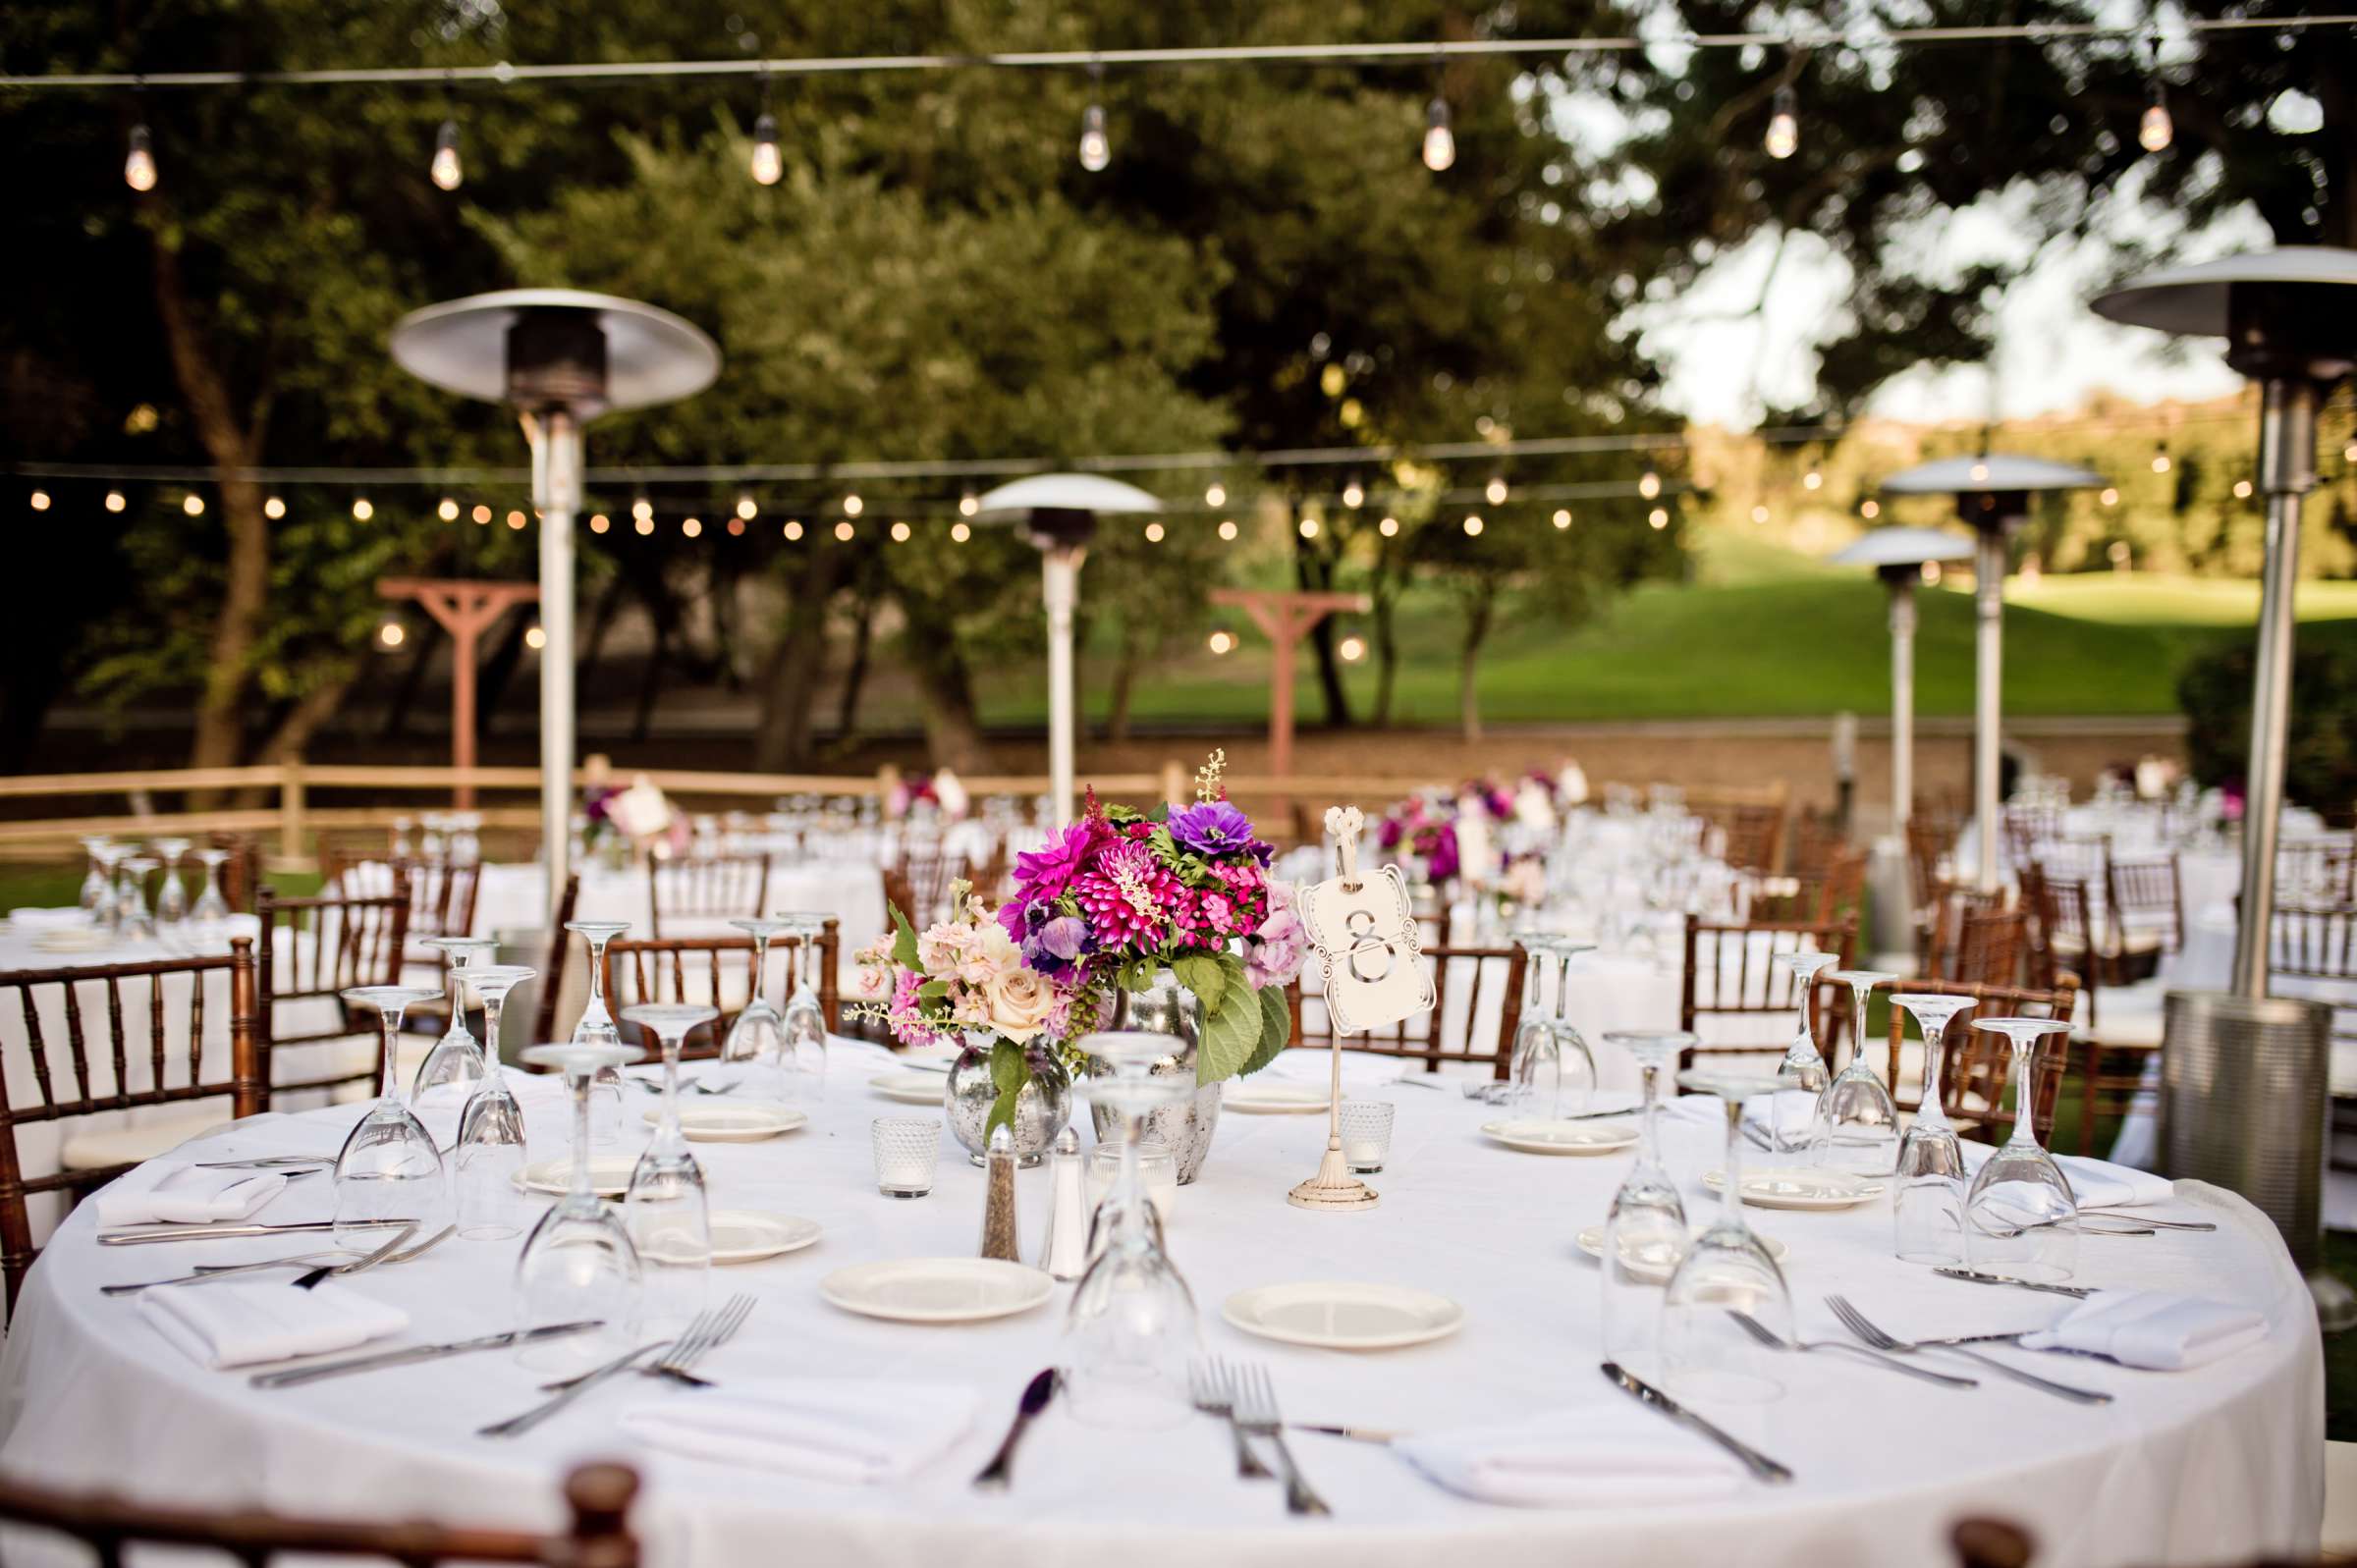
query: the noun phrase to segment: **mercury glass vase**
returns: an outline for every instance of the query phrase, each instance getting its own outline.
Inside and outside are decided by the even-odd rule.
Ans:
[[[1143,991],[1117,991],[1113,1030],[1165,1034],[1179,1040],[1182,1050],[1160,1058],[1150,1067],[1150,1077],[1194,1076],[1205,1012],[1200,999],[1167,968],[1161,968]],[[1193,1183],[1211,1148],[1222,1105],[1223,1083],[1201,1084],[1192,1096],[1156,1108],[1146,1115],[1140,1141],[1158,1142],[1176,1154],[1179,1184]],[[1118,1142],[1122,1126],[1120,1115],[1092,1101],[1091,1119],[1099,1142]],[[1090,1077],[1110,1076],[1110,1069],[1091,1058],[1088,1067]]]
[[[1017,1094],[1012,1129],[1016,1162],[1026,1168],[1038,1165],[1070,1117],[1071,1088],[1069,1074],[1049,1048],[1036,1046],[1025,1053],[1032,1077]],[[944,1098],[945,1116],[952,1133],[976,1167],[986,1165],[988,1117],[1000,1094],[990,1067],[997,1037],[986,1031],[971,1031],[949,1072]]]

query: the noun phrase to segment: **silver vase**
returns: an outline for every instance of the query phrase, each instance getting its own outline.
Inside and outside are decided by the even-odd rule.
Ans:
[[[1059,1132],[1068,1124],[1071,1104],[1069,1075],[1051,1050],[1033,1049],[1026,1052],[1032,1078],[1017,1095],[1012,1128],[1017,1164],[1026,1168],[1038,1165]],[[949,1071],[944,1097],[945,1116],[951,1131],[976,1167],[984,1164],[987,1146],[986,1126],[999,1093],[989,1067],[995,1037],[970,1035]]]
[[[1113,1029],[1149,1031],[1173,1036],[1180,1042],[1179,1052],[1157,1059],[1149,1071],[1155,1078],[1182,1074],[1191,1082],[1197,1073],[1197,1049],[1205,1016],[1200,999],[1178,981],[1173,970],[1162,968],[1143,992],[1118,991]],[[1193,1183],[1211,1148],[1222,1103],[1223,1083],[1201,1084],[1192,1098],[1157,1109],[1146,1119],[1142,1140],[1160,1143],[1176,1153],[1179,1184]],[[1092,1121],[1099,1141],[1112,1143],[1120,1138],[1119,1117],[1108,1109],[1091,1105]],[[1088,1066],[1091,1076],[1109,1075],[1110,1069],[1092,1058]]]

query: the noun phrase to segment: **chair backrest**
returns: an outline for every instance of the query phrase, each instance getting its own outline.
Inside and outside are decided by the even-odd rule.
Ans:
[[[1802,994],[1789,969],[1774,960],[1780,954],[1812,950],[1836,953],[1838,968],[1851,967],[1857,936],[1856,922],[1781,921],[1717,924],[1689,914],[1685,923],[1679,1028],[1704,1036],[1700,1044],[1681,1054],[1680,1067],[1691,1066],[1696,1055],[1783,1054],[1792,1038],[1770,1019],[1787,1023],[1797,1013]],[[1697,1026],[1714,1018],[1758,1020],[1759,1043],[1713,1038],[1720,1032]],[[1809,996],[1812,1030],[1823,1040],[1822,994]]]
[[[2131,938],[2157,938],[2165,951],[2178,951],[2184,940],[2184,919],[2179,862],[2175,853],[2123,859],[2111,856],[2108,848],[2105,857],[2105,890],[2110,915],[2112,940],[2123,946]]]
[[[207,835],[207,846],[227,851],[228,856],[219,869],[220,891],[231,909],[241,912],[253,912],[258,885],[259,852],[251,835],[216,831]]]
[[[1998,909],[1968,912],[1962,918],[1950,968],[1943,977],[1966,983],[2006,986],[2018,981],[2027,946],[2028,916],[2022,911]]]
[[[607,945],[603,980],[606,999],[623,1040],[655,1052],[656,1039],[622,1018],[626,1006],[656,1002],[709,1004],[720,1010],[718,1018],[689,1032],[682,1049],[684,1060],[716,1055],[732,1024],[752,994],[754,946],[749,936],[637,939],[617,939]],[[839,923],[831,917],[816,944],[820,1006],[830,1033],[840,1029]],[[785,955],[789,974],[802,955],[803,939],[782,934],[771,941],[772,953]],[[789,997],[771,998],[781,1010]]]
[[[1528,952],[1520,946],[1453,946],[1426,944],[1420,949],[1433,966],[1436,999],[1430,1012],[1367,1034],[1343,1036],[1343,1049],[1421,1061],[1430,1072],[1449,1062],[1486,1064],[1499,1082],[1507,1078],[1514,1033],[1519,1021],[1528,975]],[[1336,1041],[1331,1018],[1320,996],[1306,995],[1298,979],[1287,989],[1292,1028],[1288,1048],[1330,1048]],[[1494,1023],[1484,1017],[1493,1004],[1497,1009]]]
[[[1866,860],[1863,850],[1836,849],[1815,874],[1756,878],[1744,912],[1750,921],[1802,921],[1825,925],[1860,915],[1863,901]]]
[[[1930,905],[1938,889],[1947,880],[1946,870],[1954,840],[1953,831],[1930,812],[1919,806],[1907,822],[1906,838],[1911,900],[1916,908]]]
[[[766,913],[769,857],[765,852],[746,855],[691,855],[681,859],[648,861],[649,928],[652,937],[663,937],[663,919],[719,919],[759,917]]]
[[[1780,868],[1786,811],[1782,804],[1736,802],[1727,804],[1696,806],[1694,811],[1725,834],[1725,847],[1722,857],[1726,864],[1738,870],[1771,873]]]
[[[2006,848],[2011,862],[2017,866],[2038,857],[2038,848],[2043,842],[2066,837],[2066,808],[2060,805],[2042,803],[2015,803],[2004,807],[2003,822]]]
[[[1938,886],[1930,902],[1930,923],[1921,959],[1928,972],[1948,979],[1962,978],[1959,966],[1966,921],[1973,917],[2002,911],[2007,895],[2002,890],[1987,890],[1968,883],[1949,882]]]
[[[554,1042],[556,1018],[571,949],[576,937],[565,928],[575,917],[580,880],[577,871],[570,874],[560,894],[556,912],[551,922],[547,954],[538,977],[532,1040],[536,1043]]]
[[[2001,1142],[2014,1118],[2001,1108],[2011,1055],[2003,1038],[1972,1027],[1975,1018],[2011,1016],[2072,1019],[2079,988],[2075,977],[2065,974],[2053,990],[1932,979],[1901,979],[1886,987],[1892,994],[1910,993],[1973,998],[1976,1005],[1955,1015],[1945,1031],[1941,1068],[1942,1104],[1967,1135]],[[2041,1141],[2051,1144],[2054,1118],[2068,1062],[2067,1037],[2043,1037],[2032,1073],[2033,1125]],[[1909,1014],[1895,1004],[1890,1008],[1887,1079],[1901,1109],[1912,1109],[1919,1102],[1902,1098],[1898,1089],[1903,1042]]]
[[[265,1108],[257,1026],[258,993],[252,939],[233,937],[229,954],[0,974],[0,1018],[13,1016],[27,1051],[31,1098],[19,1104],[0,1074],[0,1263],[10,1307],[35,1255],[27,1200],[30,1195],[99,1184],[129,1168],[82,1169],[27,1178],[17,1150],[19,1125],[64,1121],[96,1114],[229,1097],[232,1116],[245,1117]],[[206,1078],[206,1031],[211,1018],[225,1022],[229,1052],[208,1054],[225,1074]],[[188,977],[185,998],[172,982]],[[135,1075],[146,1078],[144,1087],[130,1087]]]
[[[2277,904],[2273,913],[2269,964],[2272,975],[2288,977],[2357,981],[2357,903],[2344,902],[2329,905]]]
[[[208,1548],[250,1568],[261,1568],[281,1557],[326,1557],[396,1561],[407,1568],[465,1563],[525,1564],[549,1568],[637,1568],[641,1551],[628,1517],[639,1484],[635,1472],[618,1463],[576,1466],[566,1478],[564,1491],[570,1517],[564,1529],[554,1534],[462,1527],[420,1521],[378,1523],[284,1516],[257,1509],[160,1508],[127,1503],[105,1493],[56,1490],[18,1481],[0,1481],[0,1519],[81,1540],[89,1545],[99,1568],[122,1568],[124,1544]]]
[[[373,1019],[355,1019],[345,1008],[339,993],[353,987],[402,984],[411,901],[404,882],[397,881],[393,891],[377,895],[284,897],[265,887],[256,898],[261,934],[257,970],[260,1052],[266,1093],[272,1096],[374,1081],[382,1069],[382,1044]],[[374,1040],[374,1064],[366,1068],[332,1062],[314,1074],[293,1079],[282,1077],[275,1057],[282,1049],[348,1044],[356,1040]]]
[[[1789,857],[1788,870],[1797,877],[1821,880],[1827,878],[1837,858],[1852,852],[1839,821],[1834,814],[1803,810],[1798,816]]]

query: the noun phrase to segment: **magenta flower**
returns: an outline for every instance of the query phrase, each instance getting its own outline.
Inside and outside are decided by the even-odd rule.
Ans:
[[[1055,899],[1067,892],[1094,849],[1104,840],[1104,825],[1084,818],[1071,824],[1037,849],[1019,854],[1014,867],[1017,905]],[[1019,929],[1011,928],[1011,935],[1021,936]]]

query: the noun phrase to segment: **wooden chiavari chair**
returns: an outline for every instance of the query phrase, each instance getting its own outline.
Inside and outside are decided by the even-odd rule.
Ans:
[[[2018,867],[2040,857],[2040,848],[2045,844],[2067,837],[2066,808],[2056,804],[2017,804],[2006,805],[2003,812],[2004,842],[2010,863]]]
[[[104,1493],[61,1490],[0,1479],[0,1521],[77,1539],[90,1546],[99,1568],[123,1568],[125,1544],[198,1548],[201,1562],[221,1553],[247,1568],[263,1568],[279,1558],[390,1560],[407,1568],[498,1563],[556,1568],[638,1568],[641,1548],[628,1518],[639,1485],[635,1472],[618,1463],[580,1465],[569,1473],[563,1486],[570,1521],[558,1534],[449,1526],[420,1521],[378,1523],[294,1517],[251,1508],[230,1510],[136,1505]]]
[[[941,838],[903,835],[883,866],[882,875],[888,900],[906,915],[913,927],[922,931],[946,916],[951,884],[964,873]]]
[[[569,875],[550,925],[547,955],[535,984],[538,988],[534,1011],[532,1043],[556,1042],[556,1017],[575,935],[565,928],[575,917],[580,879],[577,871]]]
[[[225,1101],[230,1117],[245,1117],[265,1108],[257,1025],[258,992],[252,939],[236,937],[227,954],[0,974],[0,1010],[10,994],[27,1047],[31,1100],[19,1105],[0,1076],[0,1269],[10,1309],[35,1255],[28,1200],[34,1194],[89,1191],[225,1118],[215,1111],[159,1117],[142,1126],[94,1131],[61,1125],[60,1170],[27,1178],[20,1156],[18,1128],[37,1124],[71,1124],[103,1113]],[[227,1051],[204,1049],[208,1018],[226,1021]],[[143,983],[145,998],[125,1001],[125,982]],[[187,996],[167,996],[168,980],[189,979]],[[132,1087],[135,1063],[144,1067],[145,1087]],[[228,1075],[205,1077],[206,1055]],[[134,1051],[142,1025],[146,1036],[144,1053]],[[208,976],[224,977],[208,999]]]
[[[2105,889],[2112,960],[2114,983],[2124,984],[2150,977],[2158,971],[2163,954],[2180,950],[2184,937],[2184,917],[2179,863],[2175,854],[2121,859],[2111,856],[2107,845],[2105,857]]]
[[[1956,978],[1966,920],[2003,911],[2006,895],[2001,890],[1985,890],[1971,884],[1950,882],[1937,888],[1927,909],[1928,921],[1919,931],[1923,946],[1918,955],[1923,972],[1946,978]]]
[[[2348,1000],[2329,997],[2333,1008],[2330,1036],[2334,1056],[2357,1052],[2357,901],[2325,905],[2278,904],[2274,911],[2270,937],[2270,980],[2322,981],[2351,988]],[[2357,1085],[2341,1078],[2330,1085],[2328,1162],[2337,1170],[2357,1169],[2357,1162],[2339,1153],[2341,1139],[2357,1136]]]
[[[1779,869],[1783,847],[1785,808],[1782,804],[1738,802],[1729,804],[1698,806],[1694,811],[1724,833],[1726,845],[1722,858],[1730,868],[1758,873],[1772,873]]]
[[[1746,906],[1746,918],[1753,921],[1805,922],[1823,925],[1861,916],[1867,858],[1862,851],[1840,849],[1825,863],[1820,874],[1760,879]]]
[[[2028,918],[2020,909],[1967,912],[1961,921],[1951,965],[1944,977],[1967,983],[2002,986],[2012,985],[2019,978],[2027,946]]]
[[[769,856],[765,853],[740,855],[691,856],[676,860],[650,860],[648,864],[649,932],[652,937],[662,938],[664,919],[711,921],[760,917],[766,914]]]
[[[1343,1049],[1422,1062],[1426,1072],[1436,1072],[1445,1063],[1486,1064],[1494,1081],[1508,1077],[1513,1037],[1519,1021],[1528,975],[1528,952],[1518,946],[1499,947],[1423,945],[1420,949],[1433,967],[1436,1000],[1430,1012],[1367,1034],[1344,1037]],[[1328,1049],[1336,1042],[1330,1014],[1318,995],[1306,995],[1298,978],[1287,990],[1292,1029],[1287,1048]],[[1493,998],[1500,1005],[1495,1031],[1482,1030],[1483,1013]],[[1462,1031],[1452,1027],[1461,1000]]]
[[[1851,852],[1846,837],[1834,814],[1803,810],[1798,817],[1787,868],[1792,875],[1805,879],[1826,880],[1829,876],[1837,858]]]
[[[1894,994],[1921,994],[1972,998],[1976,1005],[1956,1015],[1945,1033],[1941,1079],[1942,1103],[1961,1135],[1999,1143],[2009,1133],[2013,1117],[2002,1106],[2011,1055],[2006,1041],[1971,1027],[1976,1018],[2009,1016],[2071,1019],[2077,1000],[2076,981],[2067,976],[2053,990],[1932,979],[1903,979],[1876,989]],[[2054,1119],[2071,1055],[2064,1037],[2043,1037],[2032,1074],[2033,1127],[2051,1150]],[[1894,1004],[1889,1010],[1887,1080],[1898,1109],[1911,1112],[1921,1106],[1920,1092],[1910,1099],[1901,1088],[1901,1056],[1909,1014]]]
[[[623,1040],[656,1052],[657,1041],[623,1018],[625,1007],[657,1002],[714,1005],[720,1012],[716,1019],[689,1032],[682,1048],[683,1060],[714,1056],[736,1018],[749,1000],[756,978],[752,972],[754,945],[748,936],[695,938],[617,939],[607,945],[603,982],[606,998]],[[829,918],[816,945],[819,1003],[830,1034],[840,1031],[839,921]],[[789,975],[802,957],[803,939],[784,933],[771,940],[772,954],[784,954]],[[786,995],[771,999],[782,1012],[791,996],[791,981]]]
[[[266,887],[257,897],[260,922],[258,1033],[266,1096],[272,1097],[307,1091],[370,1091],[382,1079],[382,1040],[375,1016],[355,1016],[341,1000],[341,992],[349,988],[402,984],[411,901],[406,887],[397,883],[393,891],[379,895],[284,897]],[[328,1063],[310,1076],[282,1077],[277,1054],[295,1048],[323,1048]],[[364,1047],[368,1060],[364,1067],[350,1064]]]
[[[1781,1055],[1791,1044],[1788,1026],[1802,1000],[1790,971],[1773,960],[1781,953],[1814,950],[1835,953],[1836,969],[1852,967],[1857,935],[1855,921],[1715,924],[1689,914],[1685,920],[1679,1028],[1702,1037],[1699,1044],[1681,1054],[1680,1069],[1691,1067],[1700,1054]],[[1709,1019],[1744,1020],[1746,1029],[1757,1028],[1768,1043],[1716,1040],[1701,1026]],[[1823,995],[1813,991],[1809,999],[1812,1031],[1824,1038]]]
[[[219,869],[220,888],[224,898],[234,912],[252,912],[258,885],[259,851],[251,835],[217,831],[206,835],[206,846],[227,851],[228,856]]]

